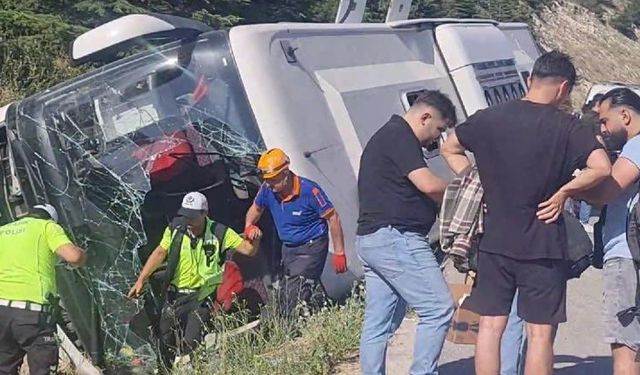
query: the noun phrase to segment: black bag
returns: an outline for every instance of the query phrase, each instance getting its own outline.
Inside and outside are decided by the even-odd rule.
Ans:
[[[636,202],[629,213],[627,217],[627,226],[626,237],[629,247],[632,258],[638,265],[640,261],[640,202]]]
[[[567,242],[567,252],[569,263],[569,279],[575,278],[579,278],[584,271],[591,265],[594,249],[590,238],[579,220],[569,212],[565,211],[563,214],[563,219],[565,223]]]
[[[607,206],[604,206],[601,210],[598,222],[594,224],[593,236],[594,244],[594,251],[592,259],[592,266],[597,269],[602,269],[604,261],[604,250],[603,233],[603,229],[606,219]]]

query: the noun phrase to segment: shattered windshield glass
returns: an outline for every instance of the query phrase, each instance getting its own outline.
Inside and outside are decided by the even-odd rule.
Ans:
[[[254,169],[256,159],[264,147],[243,89],[224,32],[208,34],[196,42],[172,44],[158,50],[117,62],[18,104],[7,125],[15,137],[12,146],[18,168],[32,186],[33,201],[49,201],[58,208],[63,225],[81,247],[88,249],[90,260],[86,268],[74,271],[58,266],[58,282],[63,305],[84,348],[97,361],[126,361],[135,356],[153,367],[158,353],[152,338],[154,309],[152,304],[158,289],[151,288],[144,299],[131,301],[125,295],[135,281],[145,260],[158,243],[165,227],[179,207],[182,197],[187,191],[200,190],[209,198],[212,217],[232,227],[243,227],[243,215],[259,185]]]

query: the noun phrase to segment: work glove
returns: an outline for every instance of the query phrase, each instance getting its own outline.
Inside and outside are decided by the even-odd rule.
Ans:
[[[345,253],[337,254],[333,253],[332,260],[334,268],[337,274],[338,273],[343,273],[347,271],[347,262]]]

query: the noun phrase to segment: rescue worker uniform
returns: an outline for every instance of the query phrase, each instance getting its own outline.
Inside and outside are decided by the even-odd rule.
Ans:
[[[31,375],[52,374],[57,373],[58,357],[58,347],[55,335],[56,325],[53,312],[57,304],[57,293],[55,272],[56,250],[62,246],[71,243],[61,226],[51,219],[47,220],[27,217],[0,227],[0,374],[17,374],[26,353],[29,369]]]
[[[165,302],[161,313],[160,330],[163,347],[163,359],[168,367],[177,354],[186,355],[192,352],[201,341],[206,323],[210,320],[212,308],[212,301],[215,297],[215,292],[223,277],[225,256],[223,249],[234,250],[244,241],[233,229],[227,227],[221,247],[220,241],[214,234],[214,221],[206,217],[205,229],[203,234],[197,237],[188,232],[184,234],[179,249],[180,253],[176,271],[171,281]],[[166,251],[170,253],[174,238],[181,233],[177,226],[169,226],[165,230],[159,246]]]
[[[267,184],[263,184],[253,203],[260,208],[269,210],[273,218],[279,237],[283,243],[282,258],[285,274],[284,285],[281,289],[280,295],[283,299],[285,314],[290,313],[301,300],[313,306],[322,303],[325,297],[324,291],[320,283],[320,279],[328,253],[329,244],[327,219],[335,212],[335,208],[318,184],[308,179],[296,175],[291,172],[293,180],[293,190],[291,195],[283,198],[271,190]]]

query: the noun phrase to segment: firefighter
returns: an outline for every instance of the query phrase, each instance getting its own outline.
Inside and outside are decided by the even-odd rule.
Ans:
[[[82,266],[87,258],[85,252],[71,242],[58,222],[57,210],[49,204],[35,206],[28,216],[0,227],[0,374],[17,374],[26,353],[30,373],[34,375],[53,374],[57,373],[58,359],[58,346],[56,336],[56,312],[58,305],[55,271],[56,257],[60,257],[70,265],[76,267]]]
[[[328,234],[332,236],[334,251],[332,257],[332,262],[336,273],[346,272],[347,264],[344,249],[344,238],[339,216],[329,199],[317,183],[293,173],[289,168],[290,159],[281,149],[274,148],[262,154],[258,162],[258,168],[263,177],[264,183],[247,213],[245,223],[245,236],[253,239],[262,235],[261,230],[256,226],[265,210],[269,211],[274,220],[279,238],[283,243],[282,258],[285,275],[285,285],[282,290],[285,297],[285,313],[290,313],[300,299],[310,303],[318,288],[322,289],[320,279],[328,253],[329,243]]]
[[[201,343],[205,325],[211,318],[212,305],[217,287],[222,281],[227,250],[251,256],[257,253],[260,236],[255,236],[249,241],[242,238],[234,230],[214,221],[208,217],[208,202],[206,197],[198,192],[191,192],[184,197],[177,216],[165,230],[160,243],[149,257],[135,284],[128,293],[129,298],[136,298],[141,295],[145,282],[168,257],[165,281],[162,292],[166,295],[160,317],[160,331],[164,364],[169,367],[178,354],[185,359]]]

